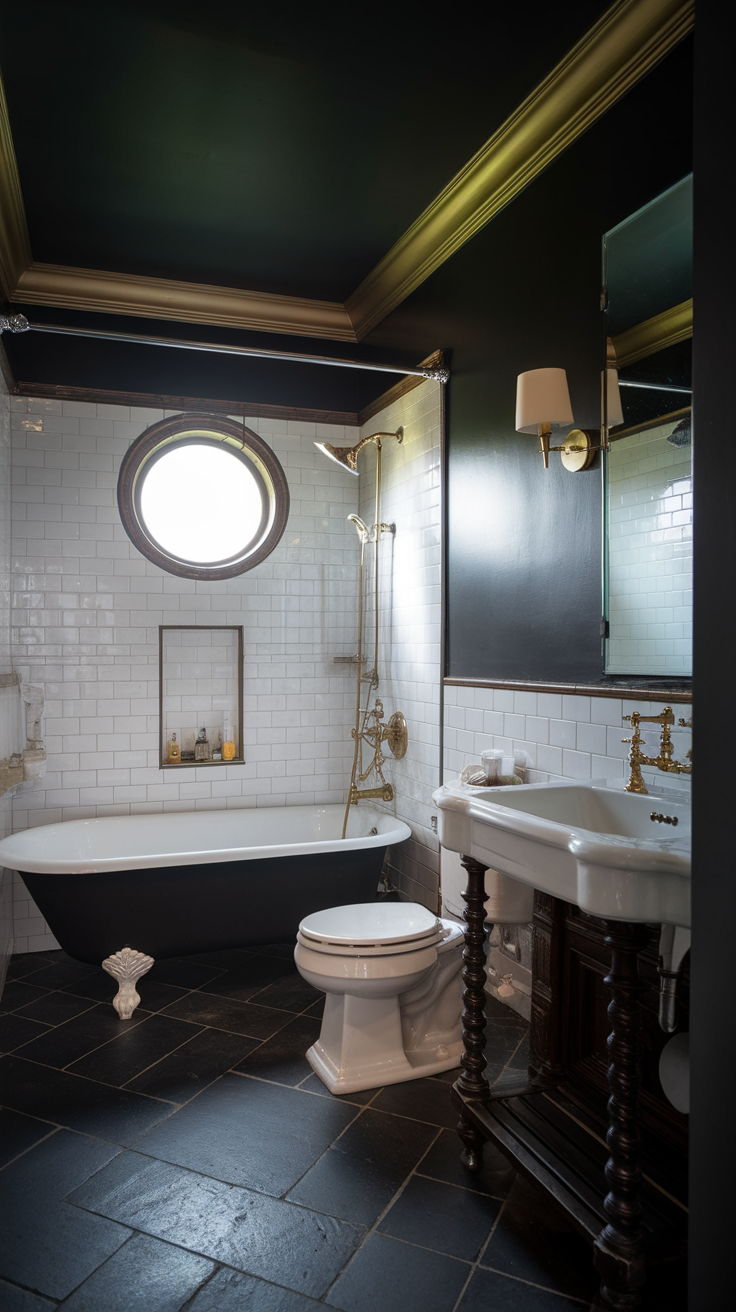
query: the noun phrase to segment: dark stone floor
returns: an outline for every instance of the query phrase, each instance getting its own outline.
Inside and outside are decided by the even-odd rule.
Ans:
[[[322,998],[295,973],[290,945],[161,961],[140,983],[141,1006],[129,1022],[120,1022],[109,1002],[116,987],[106,974],[57,952],[14,957],[0,1007],[0,1306],[0,1312],[136,1312],[308,1312],[323,1307],[358,1312],[553,1312],[588,1306],[597,1285],[588,1248],[489,1147],[480,1179],[467,1176],[461,1165],[449,1090],[454,1073],[339,1098],[329,1095],[303,1056],[318,1034]],[[487,1053],[491,1080],[518,1080],[526,1071],[526,1026],[513,1013],[490,999]],[[648,1294],[646,1312],[684,1308],[682,1273],[673,1271]]]

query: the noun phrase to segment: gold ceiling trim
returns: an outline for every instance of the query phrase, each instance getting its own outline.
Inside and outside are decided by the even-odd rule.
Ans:
[[[495,215],[687,34],[694,22],[694,0],[620,0],[603,15],[420,216],[345,303],[357,335],[360,340]]]
[[[357,341],[345,308],[339,303],[250,291],[227,287],[38,263],[33,262],[19,278],[12,299],[25,303],[237,328]]]
[[[692,337],[693,333],[693,300],[689,299],[621,332],[612,338],[618,369],[626,366],[668,347]]]
[[[344,304],[187,282],[33,263],[4,95],[0,84],[0,284],[7,300],[49,306],[350,341],[360,340],[524,188],[557,156],[685,36],[693,24],[694,0],[617,0],[423,213]]]
[[[0,77],[0,286],[4,299],[11,301],[19,278],[32,259],[24,206],[4,89]]]

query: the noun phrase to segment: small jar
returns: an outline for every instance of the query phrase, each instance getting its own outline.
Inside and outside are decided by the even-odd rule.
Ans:
[[[236,750],[233,731],[230,722],[226,720],[224,726],[222,744],[222,760],[229,761],[233,760],[236,754]]]

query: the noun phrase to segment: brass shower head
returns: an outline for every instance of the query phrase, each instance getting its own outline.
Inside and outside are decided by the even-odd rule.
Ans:
[[[378,432],[362,438],[354,447],[336,447],[328,443],[316,442],[315,444],[323,453],[353,474],[358,474],[357,463],[357,456],[365,445],[374,442],[380,446],[382,438],[394,438],[401,444],[403,440],[403,427],[399,427],[395,432]]]
[[[340,447],[336,447],[328,443],[316,442],[315,445],[328,457],[353,474],[357,475],[358,473],[355,457],[355,448]]]

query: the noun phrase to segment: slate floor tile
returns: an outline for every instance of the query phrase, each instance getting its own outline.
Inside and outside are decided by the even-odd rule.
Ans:
[[[458,1306],[458,1312],[486,1312],[492,1308],[494,1312],[574,1312],[584,1312],[588,1305],[524,1282],[506,1277],[498,1273],[477,1268]]]
[[[11,1056],[0,1059],[0,1103],[43,1120],[123,1145],[129,1144],[171,1112],[171,1104],[125,1090],[119,1090],[107,1085]]]
[[[496,1227],[481,1260],[482,1266],[580,1298],[592,1297],[598,1284],[594,1274],[590,1249],[578,1235],[547,1202],[539,1190],[519,1176],[512,1187]]]
[[[258,1044],[257,1040],[216,1030],[204,1029],[193,1038],[130,1081],[127,1086],[133,1090],[176,1103],[187,1102],[208,1084],[232,1068]]]
[[[138,1007],[130,1020],[122,1022],[113,1008],[97,1004],[71,1019],[45,1032],[25,1045],[22,1054],[24,1058],[61,1069],[69,1065],[106,1042],[141,1024],[149,1014]]]
[[[66,1312],[119,1312],[178,1312],[216,1268],[212,1261],[168,1244],[147,1235],[137,1234],[132,1237],[83,1282],[60,1306]]]
[[[192,992],[166,1009],[165,1014],[176,1018],[246,1036],[259,1039],[267,1039],[294,1017],[291,1013],[202,992]]]
[[[161,983],[173,985],[187,990],[199,988],[222,973],[218,968],[207,966],[187,959],[171,958],[157,961],[145,978]]]
[[[52,1302],[16,1285],[0,1280],[0,1312],[54,1312],[57,1306],[56,1302]]]
[[[348,1312],[420,1312],[451,1312],[471,1270],[467,1263],[406,1244],[380,1234],[373,1234],[359,1251],[330,1291],[325,1301],[332,1307]]]
[[[75,961],[64,954],[64,958],[43,966],[30,977],[27,977],[27,982],[39,987],[50,989],[61,989],[65,985],[80,979],[91,972],[94,972],[96,968],[85,963]]]
[[[194,1298],[187,1308],[187,1312],[324,1312],[325,1305],[295,1291],[283,1288],[251,1276],[226,1268],[221,1268],[217,1273]]]
[[[19,1016],[15,1013],[8,1013],[0,1017],[0,1053],[11,1053],[29,1042],[51,1032],[49,1027],[31,1019]]]
[[[435,1127],[415,1122],[405,1122],[400,1118],[366,1109],[333,1145],[315,1164],[287,1195],[288,1199],[367,1228],[372,1224],[388,1204],[398,1188],[420,1159],[436,1134]]]
[[[333,1095],[313,1071],[307,1079],[303,1080],[298,1087],[303,1090],[342,1103],[351,1103],[357,1105],[365,1105],[371,1102],[381,1090],[377,1088],[359,1091],[346,1095]]]
[[[294,1012],[301,1013],[317,1004],[323,1005],[324,995],[307,982],[297,971],[293,971],[262,990],[256,997],[259,1004],[275,1007]]]
[[[45,1122],[3,1106],[0,1110],[0,1167],[4,1165],[50,1134],[55,1132],[54,1127]]]
[[[104,972],[100,970],[66,986],[64,992],[79,997],[85,998],[112,1006],[112,1002],[117,990],[117,982]],[[188,990],[151,979],[150,974],[138,981],[137,988],[142,1000],[141,1005],[145,1011],[154,1012],[161,1010],[185,995]]]
[[[288,943],[276,944],[262,946],[255,949],[256,953],[275,957],[287,960],[293,964],[294,955],[295,939]]]
[[[476,1259],[492,1228],[501,1204],[490,1196],[414,1175],[378,1226],[379,1232],[471,1262]]]
[[[325,1293],[356,1247],[361,1233],[348,1224],[287,1203],[131,1152],[122,1156],[73,1193],[70,1202],[233,1267],[317,1298]]]
[[[47,964],[42,955],[38,954],[17,954],[12,957],[8,965],[7,976],[8,981],[27,977]]]
[[[423,1121],[448,1128],[456,1128],[459,1114],[450,1101],[450,1091],[445,1083],[439,1080],[429,1079],[417,1079],[385,1087],[375,1099],[372,1105],[375,1109]]]
[[[125,1084],[161,1058],[167,1055],[201,1031],[198,1027],[183,1021],[160,1015],[150,1015],[143,1023],[117,1035],[111,1040],[68,1067],[74,1073],[120,1087]]]
[[[298,1091],[242,1076],[226,1074],[146,1136],[137,1145],[140,1151],[226,1182],[247,1186],[278,1197],[287,1192],[356,1115],[356,1108],[316,1098]]]
[[[293,972],[293,964],[276,958],[261,955],[247,958],[235,969],[231,969],[201,986],[203,992],[212,993],[246,1002],[273,982]]]
[[[241,966],[247,958],[253,955],[255,949],[247,947],[191,954],[187,956],[186,961],[212,967],[223,971],[237,968]]]
[[[44,994],[36,1000],[30,1002],[19,1009],[15,1014],[53,1026],[62,1024],[89,1009],[94,1005],[91,999],[82,997],[76,997],[66,992],[55,990]]]
[[[320,1024],[315,1018],[299,1017],[291,1020],[270,1039],[262,1044],[240,1062],[236,1068],[240,1072],[294,1087],[306,1079],[312,1070],[306,1057],[307,1049],[319,1038]]]
[[[461,1158],[463,1146],[455,1130],[443,1129],[417,1168],[418,1174],[483,1193],[489,1193],[498,1198],[504,1198],[515,1180],[516,1172],[503,1155],[490,1143],[485,1144],[483,1150],[483,1165],[479,1172],[471,1172],[462,1165]]]
[[[128,1229],[113,1221],[75,1209],[61,1199],[112,1159],[118,1151],[114,1146],[85,1136],[62,1131],[38,1145],[27,1154],[10,1164],[0,1175],[0,1232],[4,1239],[0,1251],[0,1275],[50,1298],[63,1299],[123,1243],[130,1233]]]
[[[16,981],[7,980],[0,1001],[0,1012],[14,1012],[19,1008],[35,1001],[44,996],[49,991],[36,987],[29,982],[20,980]]]

